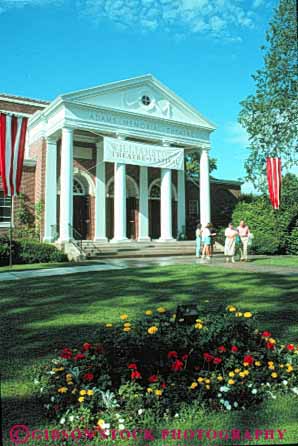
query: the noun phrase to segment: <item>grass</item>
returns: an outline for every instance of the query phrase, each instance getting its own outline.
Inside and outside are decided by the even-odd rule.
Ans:
[[[298,271],[298,256],[292,256],[288,255],[290,256],[273,256],[266,258],[258,258],[254,259],[254,263],[258,265],[264,265],[280,267],[297,267],[297,273]]]
[[[12,267],[8,266],[1,266],[0,269],[0,273],[4,272],[25,271],[44,269],[50,269],[55,268],[68,267],[87,266],[93,264],[99,264],[103,262],[97,261],[93,261],[87,260],[89,261],[81,262],[56,262],[44,263],[24,264],[20,264],[12,265]]]
[[[298,277],[264,273],[251,273],[222,268],[210,268],[203,265],[180,265],[171,267],[151,267],[133,270],[122,270],[88,273],[11,282],[0,282],[1,306],[0,319],[2,335],[2,416],[5,426],[9,427],[16,423],[28,424],[32,429],[47,426],[40,404],[35,395],[33,382],[36,365],[41,365],[55,355],[55,350],[67,346],[73,346],[88,341],[95,341],[95,331],[100,323],[117,321],[120,313],[127,312],[132,318],[147,309],[162,305],[174,310],[178,303],[196,302],[202,313],[219,311],[224,306],[231,304],[258,313],[260,329],[269,330],[281,340],[298,343]],[[180,428],[227,429],[235,427],[253,429],[261,428],[272,429],[286,429],[287,433],[283,444],[296,442],[298,435],[297,419],[298,415],[297,397],[293,396],[267,402],[258,408],[232,414],[224,413],[189,412],[175,424]],[[163,444],[157,439],[156,445]]]

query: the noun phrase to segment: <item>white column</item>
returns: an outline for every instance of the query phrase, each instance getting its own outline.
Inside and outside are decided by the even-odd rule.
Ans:
[[[46,160],[46,164],[45,169],[46,169],[45,188],[45,210],[44,233],[44,242],[52,242],[54,238],[54,234],[57,229],[56,226],[57,222],[56,217],[57,219],[57,143],[55,139],[47,138]]]
[[[115,163],[114,172],[114,236],[111,242],[115,243],[128,241],[126,234],[126,165],[122,163]]]
[[[138,227],[139,231],[138,238],[139,241],[150,241],[149,232],[148,208],[148,168],[141,165],[140,170],[140,177],[139,182],[140,186],[139,209],[139,218]]]
[[[186,218],[185,213],[185,171],[183,170],[178,170],[177,174],[178,192],[178,216],[177,220],[178,230],[178,234],[184,231],[185,233],[185,227],[186,223],[185,218]]]
[[[171,169],[163,168],[161,170],[161,188],[160,207],[161,205],[160,211],[160,215],[161,235],[159,240],[163,242],[173,241],[172,232],[172,180]]]
[[[59,242],[66,242],[72,239],[72,234],[70,226],[73,224],[73,129],[67,128],[63,128],[62,131],[61,158],[60,181],[60,231]]]
[[[200,221],[203,226],[209,223],[211,219],[210,200],[210,189],[209,170],[209,166],[208,149],[201,149],[200,166]]]
[[[101,242],[107,242],[106,231],[106,186],[105,163],[103,160],[103,143],[99,141],[96,145],[96,176],[95,199],[95,236],[94,240]]]

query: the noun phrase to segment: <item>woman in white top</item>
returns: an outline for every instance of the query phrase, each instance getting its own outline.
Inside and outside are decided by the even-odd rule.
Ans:
[[[203,260],[206,256],[208,261],[211,259],[211,230],[210,232],[211,224],[209,223],[203,228],[202,233],[202,239],[203,247],[202,254],[202,258]]]
[[[235,261],[234,256],[235,254],[236,238],[238,234],[237,230],[234,229],[232,223],[229,223],[229,224],[225,231],[225,235],[226,239],[225,238],[224,254],[226,257],[226,262],[229,262],[231,258],[232,263],[236,262]]]

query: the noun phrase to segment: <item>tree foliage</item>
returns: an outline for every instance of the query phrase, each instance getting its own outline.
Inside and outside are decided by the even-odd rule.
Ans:
[[[199,176],[200,168],[200,155],[198,152],[194,152],[186,155],[186,170],[188,174],[192,177],[197,177]],[[209,171],[210,173],[215,170],[217,169],[217,159],[213,158],[209,158]]]
[[[241,104],[242,108],[239,117],[239,122],[247,130],[249,137],[249,146],[250,154],[246,162],[247,178],[253,182],[256,187],[262,190],[266,184],[265,179],[266,165],[265,161],[267,156],[278,156],[282,157],[284,167],[291,167],[298,162],[298,57],[296,0],[280,0],[266,35],[266,45],[260,48],[264,51],[264,67],[260,69],[252,76],[255,82],[255,94],[247,97]]]

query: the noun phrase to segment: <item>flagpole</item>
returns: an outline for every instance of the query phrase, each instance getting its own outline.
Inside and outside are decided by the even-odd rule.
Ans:
[[[9,238],[10,247],[9,252],[9,265],[12,269],[13,258],[12,260],[12,227],[13,209],[13,201],[14,197],[12,194],[11,201],[11,210],[10,221]]]

